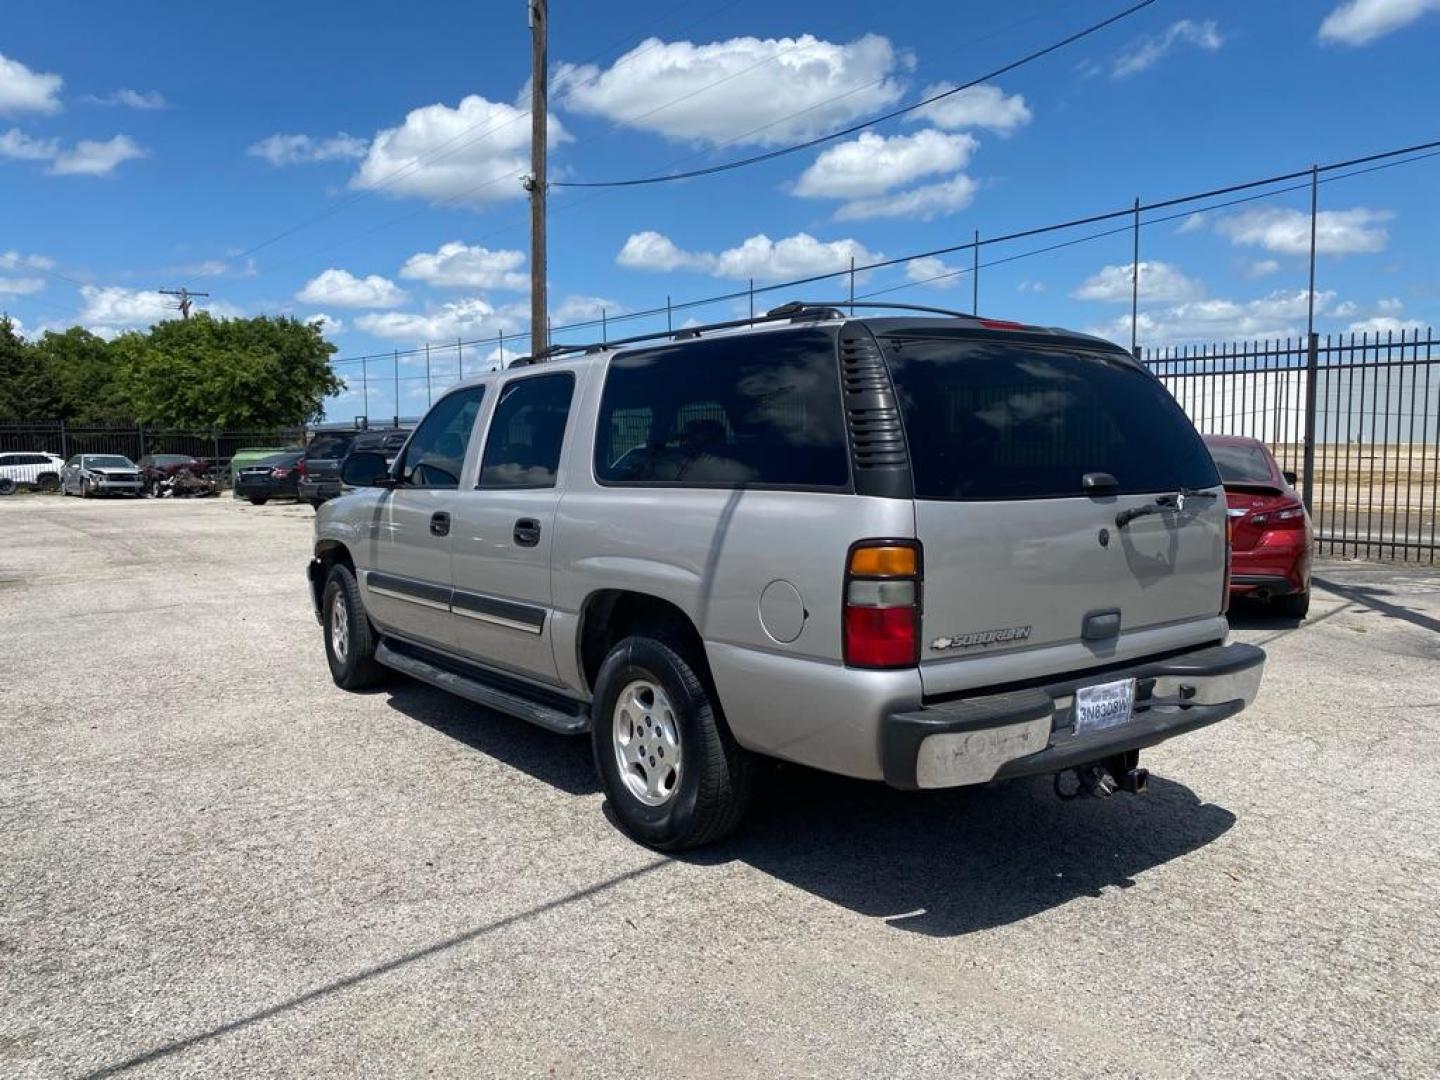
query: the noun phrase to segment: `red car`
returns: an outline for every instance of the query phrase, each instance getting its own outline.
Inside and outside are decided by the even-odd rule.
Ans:
[[[1218,468],[1225,489],[1232,530],[1230,595],[1270,601],[1280,612],[1301,619],[1308,613],[1313,535],[1308,513],[1293,486],[1295,474],[1283,472],[1267,445],[1258,440],[1244,437],[1205,435],[1205,441]]]

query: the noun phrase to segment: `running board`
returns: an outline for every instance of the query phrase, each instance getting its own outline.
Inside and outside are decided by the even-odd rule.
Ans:
[[[510,690],[501,688],[476,676],[453,671],[396,648],[383,638],[376,648],[375,660],[384,666],[472,702],[527,721],[559,734],[583,734],[590,729],[590,715],[581,703],[576,703],[577,712],[571,712],[539,702]]]

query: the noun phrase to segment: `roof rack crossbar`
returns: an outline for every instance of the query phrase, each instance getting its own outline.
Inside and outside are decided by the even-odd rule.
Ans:
[[[553,345],[535,354],[518,358],[510,366],[528,366],[563,356],[594,353],[650,341],[692,339],[714,331],[742,328],[758,324],[791,320],[843,318],[843,308],[890,309],[921,312],[960,318],[972,318],[969,314],[937,307],[900,303],[851,301],[830,302],[792,301],[755,316],[660,331],[597,342]]]

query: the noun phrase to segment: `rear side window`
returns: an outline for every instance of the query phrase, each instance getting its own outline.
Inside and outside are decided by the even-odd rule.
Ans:
[[[1081,496],[1084,473],[1105,472],[1115,476],[1121,494],[1173,491],[1180,487],[1206,488],[1219,482],[1210,454],[1184,413],[1158,380],[1125,359],[1100,353],[1043,349],[997,342],[888,338],[884,342],[902,413],[917,498],[961,500],[1037,499]]]
[[[567,373],[513,379],[505,385],[496,404],[487,438],[479,482],[480,488],[547,488],[555,485],[574,384],[573,376]]]
[[[848,455],[834,338],[823,331],[803,330],[719,338],[616,356],[609,367],[597,422],[595,470],[602,483],[728,487],[844,488],[849,482]]]

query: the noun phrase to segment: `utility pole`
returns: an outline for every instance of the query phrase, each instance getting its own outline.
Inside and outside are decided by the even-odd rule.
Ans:
[[[192,292],[182,286],[179,290],[162,289],[158,291],[163,295],[175,296],[179,298],[176,306],[182,315],[182,319],[188,319],[192,305],[191,297],[209,297],[208,292]]]
[[[547,61],[548,0],[526,0],[529,26],[532,34],[532,74],[531,119],[532,123],[531,174],[522,181],[530,196],[531,210],[531,319],[530,349],[532,356],[541,353],[548,345],[546,277],[547,272],[546,245],[547,128],[548,112]]]

